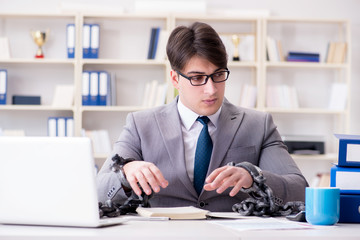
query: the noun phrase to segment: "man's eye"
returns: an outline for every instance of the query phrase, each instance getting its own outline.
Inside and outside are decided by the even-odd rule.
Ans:
[[[192,75],[191,80],[196,81],[202,81],[204,78],[205,77],[200,75],[198,76],[193,76]]]
[[[217,78],[220,77],[224,76],[224,72],[220,72],[218,73],[214,73],[213,76]]]

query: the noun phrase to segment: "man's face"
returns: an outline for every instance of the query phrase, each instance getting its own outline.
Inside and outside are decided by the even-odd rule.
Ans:
[[[179,97],[183,104],[194,112],[200,115],[208,116],[214,114],[221,106],[223,101],[225,88],[225,82],[215,83],[209,78],[206,84],[199,86],[195,86],[191,85],[190,81],[182,76],[178,75],[176,71],[172,70],[171,73],[171,79],[174,86],[179,92]],[[220,69],[207,60],[197,56],[193,56],[190,60],[186,65],[184,69],[181,70],[181,73],[189,77],[204,74],[209,75]]]

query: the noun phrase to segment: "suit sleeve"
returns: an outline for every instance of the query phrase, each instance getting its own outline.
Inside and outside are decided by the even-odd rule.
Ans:
[[[104,202],[109,199],[123,203],[127,198],[125,193],[122,188],[121,182],[122,174],[119,172],[115,172],[111,171],[110,165],[112,164],[112,157],[116,154],[124,158],[132,158],[136,160],[142,160],[140,141],[136,127],[134,117],[132,112],[127,117],[126,124],[118,139],[115,143],[112,152],[106,160],[103,165],[96,178],[97,185],[97,189],[98,197],[100,202]]]
[[[266,179],[266,183],[272,188],[274,195],[284,200],[284,203],[290,201],[304,201],[305,197],[305,189],[308,184],[298,167],[288,152],[274,123],[270,114],[266,114],[265,118],[264,127],[263,143],[260,151],[259,167],[261,168]]]

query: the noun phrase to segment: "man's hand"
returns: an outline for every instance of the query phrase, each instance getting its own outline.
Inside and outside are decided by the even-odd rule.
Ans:
[[[203,185],[205,190],[210,191],[217,189],[216,192],[220,194],[230,187],[233,187],[229,194],[232,197],[236,195],[242,188],[248,188],[252,186],[253,180],[251,176],[248,171],[243,168],[239,167],[229,166],[224,166],[214,170],[205,180],[207,184]]]
[[[165,188],[168,186],[168,182],[163,176],[160,170],[152,163],[141,161],[134,161],[128,163],[124,165],[123,169],[127,180],[135,193],[140,196],[142,192],[138,185],[138,182],[145,193],[145,194],[150,195],[152,192],[151,188],[156,193],[160,191],[160,187]]]

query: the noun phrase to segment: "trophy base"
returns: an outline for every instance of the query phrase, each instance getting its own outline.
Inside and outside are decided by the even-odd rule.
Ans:
[[[44,58],[44,55],[35,55],[35,58]]]
[[[233,57],[233,59],[231,60],[236,61],[240,61],[240,57]]]

